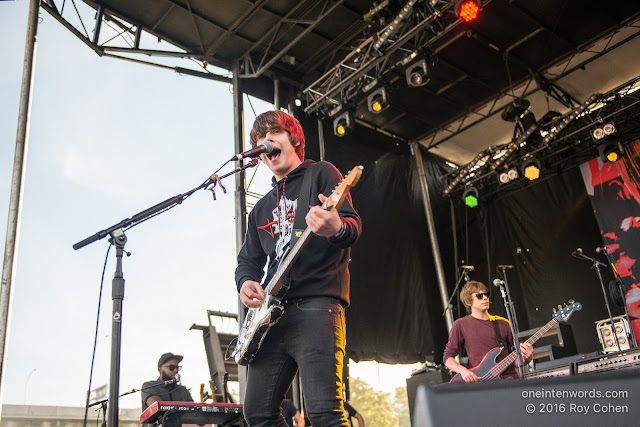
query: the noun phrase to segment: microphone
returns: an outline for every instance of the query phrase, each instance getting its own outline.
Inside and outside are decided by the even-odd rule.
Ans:
[[[174,376],[174,381],[176,384],[180,384],[181,377],[180,374],[176,374],[175,378]]]
[[[607,247],[605,245],[604,247],[600,247],[596,248],[596,252],[599,253],[605,252],[603,253],[608,254],[609,254],[609,251]]]
[[[505,285],[505,282],[503,280],[499,279],[495,279],[493,282],[493,285],[497,287],[499,287]]]
[[[261,144],[256,147],[236,155],[231,158],[230,161],[236,160],[240,160],[244,158],[251,158],[258,157],[260,154],[265,153],[269,154],[274,150],[270,142],[265,140]]]
[[[474,271],[474,266],[472,265],[462,265],[461,268],[469,271]]]
[[[576,250],[572,252],[573,257],[574,256],[578,255],[582,255],[583,253],[583,252],[582,248],[577,248]]]
[[[498,268],[503,269],[512,269],[515,267],[512,265],[498,265]]]

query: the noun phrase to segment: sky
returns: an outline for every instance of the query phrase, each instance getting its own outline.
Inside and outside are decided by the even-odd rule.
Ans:
[[[101,301],[95,364],[92,389],[108,383],[111,345],[111,282],[115,269],[115,250],[109,254],[101,296],[100,283],[108,243],[106,238],[74,252],[72,245],[161,201],[197,187],[233,154],[233,115],[231,85],[179,74],[168,70],[110,58],[101,58],[41,9],[21,226],[11,307],[2,403],[83,407],[88,386],[98,305]],[[237,293],[234,282],[235,256],[234,179],[226,179],[227,195],[216,187],[216,202],[209,191],[198,191],[179,206],[128,231],[126,248],[132,255],[123,259],[125,290],[123,305],[120,393],[140,387],[143,382],[157,377],[157,357],[168,351],[184,355],[182,380],[197,401],[199,386],[209,378],[201,331],[188,331],[192,324],[207,325],[206,309],[237,313]],[[0,80],[0,224],[6,225],[13,162],[28,7],[28,1],[0,2],[0,56],[4,63]],[[361,363],[351,368],[351,373],[386,391],[402,385],[412,367],[379,368],[374,364]],[[250,189],[263,195],[269,188],[270,172],[262,165]],[[139,393],[119,399],[121,408],[140,407]],[[249,130],[255,115],[245,99],[245,125]],[[257,114],[272,108],[267,102],[251,100]],[[184,59],[166,63],[194,68],[192,63]],[[219,331],[231,331],[234,322],[217,325]],[[6,234],[0,234],[3,251]]]

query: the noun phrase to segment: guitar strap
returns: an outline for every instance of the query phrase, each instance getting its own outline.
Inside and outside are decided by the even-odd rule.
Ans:
[[[309,210],[309,205],[311,194],[311,185],[313,181],[315,163],[307,167],[299,195],[295,215],[292,234],[289,246],[290,250],[292,249],[306,228],[306,223],[305,218]]]
[[[493,318],[491,320],[497,340],[499,347],[504,348],[504,343],[500,335],[500,331],[497,319]]]

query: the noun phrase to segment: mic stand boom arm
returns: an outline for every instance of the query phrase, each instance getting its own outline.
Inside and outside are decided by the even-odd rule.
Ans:
[[[122,270],[122,258],[127,238],[124,231],[134,226],[166,211],[180,204],[195,192],[210,185],[215,186],[221,179],[246,169],[257,165],[257,161],[253,161],[239,167],[233,171],[220,177],[216,175],[230,160],[225,163],[199,186],[183,194],[179,194],[145,210],[97,233],[73,245],[73,249],[77,250],[109,235],[110,241],[116,248],[116,269],[112,283],[112,298],[113,302],[112,317],[112,329],[109,395],[108,422],[108,426],[118,426],[118,402],[121,348],[122,313],[122,302],[124,298],[124,287],[125,283]],[[89,394],[87,394],[87,409],[88,407]]]
[[[447,311],[451,309],[452,309],[452,301],[455,296],[457,291],[461,284],[463,279],[466,279],[468,282],[468,273],[466,269],[463,269],[463,272],[460,276],[458,280],[450,297],[447,305],[443,313],[443,316],[446,316]]]

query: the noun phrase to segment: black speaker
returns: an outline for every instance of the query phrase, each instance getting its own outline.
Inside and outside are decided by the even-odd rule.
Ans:
[[[406,380],[407,386],[407,392],[409,408],[409,413],[412,414],[415,404],[414,405],[417,390],[420,385],[433,385],[448,382],[450,379],[449,371],[445,368],[441,369],[426,369],[414,373]]]
[[[510,425],[539,427],[546,425],[594,426],[613,425],[638,425],[640,420],[640,407],[637,403],[640,393],[640,372],[636,370],[621,370],[614,372],[525,380],[518,379],[462,384],[420,385],[417,391],[415,409],[412,413],[412,426],[417,427],[453,425]]]

